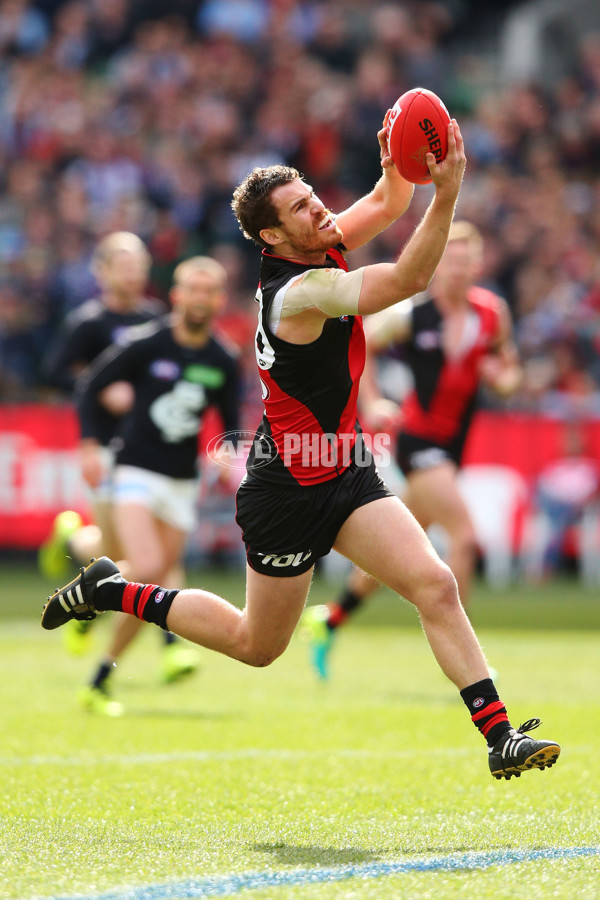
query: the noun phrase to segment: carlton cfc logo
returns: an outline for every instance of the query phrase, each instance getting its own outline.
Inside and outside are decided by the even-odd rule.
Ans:
[[[473,707],[477,709],[478,709],[484,705],[484,698],[480,697],[477,697],[473,702]]]

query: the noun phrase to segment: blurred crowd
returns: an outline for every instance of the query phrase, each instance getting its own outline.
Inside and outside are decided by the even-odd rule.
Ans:
[[[510,305],[525,366],[525,383],[513,407],[562,415],[600,413],[600,32],[581,39],[568,74],[554,84],[533,83],[496,86],[485,55],[461,49],[461,3],[360,0],[169,0],[4,0],[0,6],[0,402],[40,400],[48,396],[40,377],[39,362],[66,314],[96,291],[89,260],[96,242],[111,230],[134,231],[147,243],[153,257],[152,294],[166,298],[174,264],[191,253],[213,253],[229,270],[231,299],[222,327],[241,345],[251,349],[255,312],[251,303],[258,276],[258,255],[241,235],[229,206],[233,188],[253,166],[281,162],[297,166],[332,210],[342,209],[373,186],[380,173],[376,134],[386,110],[407,89],[421,84],[437,92],[462,125],[469,162],[458,214],[476,223],[486,238],[485,284],[503,295]],[[395,257],[430,201],[431,187],[418,187],[409,212],[365,251],[353,253],[352,265]]]

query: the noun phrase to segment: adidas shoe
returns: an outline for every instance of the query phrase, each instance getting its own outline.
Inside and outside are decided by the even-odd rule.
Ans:
[[[122,704],[112,699],[105,688],[89,685],[78,691],[78,699],[81,706],[89,712],[113,718],[120,717],[124,711]]]
[[[523,733],[536,729],[540,723],[539,718],[533,718],[521,725],[517,730],[513,729],[499,740],[494,747],[488,749],[489,755],[489,765],[492,776],[498,779],[504,778],[508,780],[513,776],[520,777],[521,772],[536,768],[541,769],[552,766],[557,760],[560,754],[560,746],[555,742],[544,740],[535,741]]]
[[[303,634],[310,644],[310,651],[311,663],[318,677],[322,680],[326,680],[329,675],[329,655],[333,641],[334,633],[327,625],[329,610],[325,604],[309,607],[304,613],[301,626]]]
[[[94,607],[94,597],[99,586],[109,581],[120,583],[125,581],[120,571],[114,562],[107,557],[103,556],[96,560],[92,560],[88,566],[80,569],[80,574],[65,586],[56,590],[54,594],[49,597],[42,611],[41,623],[42,627],[48,630],[54,629],[64,624],[71,619],[84,620],[94,619],[99,611]]]
[[[40,547],[38,553],[38,565],[41,572],[48,580],[61,579],[68,575],[72,570],[72,565],[69,556],[69,542],[71,538],[83,525],[82,517],[75,511],[67,510],[60,513],[55,517],[49,538]]]

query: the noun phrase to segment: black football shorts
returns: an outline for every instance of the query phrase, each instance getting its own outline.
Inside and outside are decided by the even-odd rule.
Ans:
[[[291,577],[305,572],[313,566],[317,559],[328,554],[342,525],[354,510],[375,500],[396,495],[385,486],[372,459],[367,465],[358,465],[354,462],[340,475],[326,482],[310,486],[275,487],[248,474],[239,487],[236,497],[237,510],[235,519],[241,528],[249,565],[255,570],[274,577]]]
[[[419,437],[401,431],[397,436],[396,453],[396,461],[402,473],[406,476],[413,472],[429,469],[448,461],[453,462],[456,466],[460,465],[464,444],[463,438],[455,439],[447,444],[438,443],[431,439]]]

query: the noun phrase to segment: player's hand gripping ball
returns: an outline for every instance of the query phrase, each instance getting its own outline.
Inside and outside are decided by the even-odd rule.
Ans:
[[[415,88],[404,93],[396,102],[391,111],[387,126],[387,137],[389,152],[398,171],[407,181],[417,184],[426,184],[432,182],[426,159],[427,152],[432,152],[438,164],[445,158],[447,151],[447,132],[450,116],[441,99],[433,92],[423,88]]]

